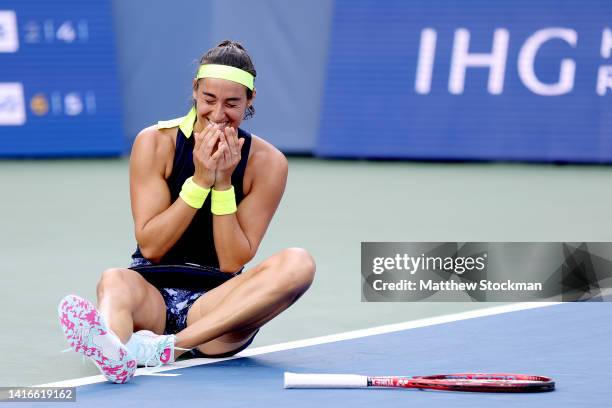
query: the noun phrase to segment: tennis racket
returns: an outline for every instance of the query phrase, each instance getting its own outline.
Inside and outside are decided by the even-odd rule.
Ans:
[[[551,378],[532,375],[496,373],[492,374],[476,373],[465,373],[409,377],[395,376],[379,376],[371,377],[359,375],[339,374],[302,374],[286,372],[284,376],[284,388],[356,388],[379,387],[427,389],[453,391],[481,392],[523,393],[528,392],[542,392],[555,390],[555,383]]]

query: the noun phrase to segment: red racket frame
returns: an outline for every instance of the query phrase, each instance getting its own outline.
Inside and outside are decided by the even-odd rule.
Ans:
[[[509,393],[542,392],[555,390],[555,383],[550,377],[520,374],[496,373],[459,373],[454,374],[407,377],[392,376],[380,377],[368,377],[368,386],[375,387],[387,387],[427,389],[453,391],[476,392],[498,392]]]

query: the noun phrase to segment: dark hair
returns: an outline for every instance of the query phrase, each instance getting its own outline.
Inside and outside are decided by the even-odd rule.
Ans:
[[[224,40],[215,47],[207,51],[201,58],[198,65],[209,64],[216,64],[232,66],[248,72],[256,77],[257,73],[251,59],[246,50],[240,42],[229,40]],[[255,113],[254,107],[252,105],[246,109],[244,120],[252,117]],[[253,91],[247,88],[247,99],[252,99],[253,95]]]

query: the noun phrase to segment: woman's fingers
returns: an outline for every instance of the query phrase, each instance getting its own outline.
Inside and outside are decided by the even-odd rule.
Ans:
[[[213,153],[211,157],[214,161],[218,161],[223,158],[224,158],[225,152],[227,149],[227,148],[223,143],[219,143],[217,150]]]
[[[231,166],[231,155],[229,149],[229,147],[225,141],[221,141],[219,144],[219,149],[221,152],[221,158],[225,168]]]
[[[210,168],[215,167],[218,169],[225,170],[233,169],[238,163],[241,157],[241,150],[244,143],[244,138],[238,139],[237,134],[234,128],[226,128],[222,130],[215,125],[207,127],[207,132],[203,139],[199,156],[206,167]]]
[[[197,150],[201,148],[202,144],[206,142],[209,136],[210,131],[211,129],[211,125],[209,123],[202,131],[195,133],[194,131],[195,141],[194,146],[194,150]]]
[[[232,157],[241,155],[240,154],[240,150],[241,146],[239,143],[236,131],[234,128],[229,127],[225,129],[225,134],[230,150]]]
[[[199,149],[202,143],[203,137],[203,133],[201,132],[194,132],[194,136],[195,140],[194,145],[194,151],[200,150]]]
[[[221,133],[218,129],[214,132],[211,132],[211,133],[208,138],[204,145],[204,157],[211,157],[214,151],[214,149],[218,142],[221,135]]]
[[[226,146],[228,152],[231,153],[231,150],[232,148],[230,144],[226,135],[226,129],[222,131],[221,130],[220,140],[220,144],[222,144]]]

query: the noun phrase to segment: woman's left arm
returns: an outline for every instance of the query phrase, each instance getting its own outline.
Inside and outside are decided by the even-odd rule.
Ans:
[[[213,215],[213,236],[220,269],[225,272],[236,272],[254,257],[269,224],[280,202],[285,188],[288,172],[288,165],[287,160],[281,152],[269,145],[258,151],[254,151],[249,160],[248,171],[253,171],[253,180],[250,190],[240,203],[236,213],[225,215]],[[228,189],[231,185],[231,173],[217,171],[217,175],[214,188],[220,190]],[[229,154],[234,149],[228,149]]]

